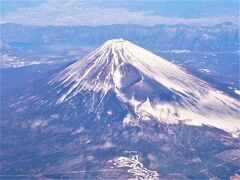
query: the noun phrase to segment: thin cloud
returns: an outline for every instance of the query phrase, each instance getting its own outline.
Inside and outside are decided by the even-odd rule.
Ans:
[[[87,2],[75,0],[48,0],[48,1],[36,7],[26,8],[21,8],[14,12],[10,12],[4,15],[1,19],[2,23],[13,23],[29,25],[36,25],[40,26],[53,25],[88,25],[92,26],[97,25],[124,24],[141,24],[145,25],[168,24],[189,24],[206,25],[210,25],[217,24],[222,22],[229,21],[237,23],[237,18],[234,16],[211,18],[191,19],[181,18],[163,17],[155,15],[149,11],[133,12],[123,8],[105,8],[103,9],[99,7],[91,5]]]

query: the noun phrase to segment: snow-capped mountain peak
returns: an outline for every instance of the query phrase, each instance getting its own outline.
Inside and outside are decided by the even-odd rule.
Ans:
[[[91,53],[81,60],[77,62],[70,66],[57,77],[54,81],[60,81],[64,83],[69,82],[67,83],[73,82],[73,84],[67,93],[61,97],[59,103],[70,98],[83,89],[86,90],[102,91],[105,92],[114,87],[120,89],[124,87],[128,86],[135,81],[141,81],[145,76],[151,79],[153,79],[161,83],[164,81],[164,86],[168,86],[170,88],[174,88],[180,89],[174,82],[170,81],[166,81],[165,82],[166,78],[171,78],[176,75],[179,68],[171,63],[143,49],[128,41],[121,39],[116,39],[108,41],[99,48],[92,53]]]
[[[80,60],[72,64],[54,78],[50,83],[55,85],[58,93],[60,97],[58,103],[65,102],[84,91],[87,91],[101,94],[101,102],[109,91],[114,91],[118,99],[129,107],[129,113],[126,118],[134,119],[134,121],[154,119],[168,124],[177,123],[181,121],[187,124],[196,125],[200,125],[204,124],[209,125],[231,132],[235,133],[239,131],[239,110],[239,102],[232,98],[215,89],[205,82],[189,74],[182,68],[128,41],[121,39],[114,39],[106,42],[100,47]]]

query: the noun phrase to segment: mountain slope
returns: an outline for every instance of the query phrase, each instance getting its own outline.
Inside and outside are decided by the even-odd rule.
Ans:
[[[1,127],[2,150],[1,157],[1,176],[6,179],[16,179],[20,177],[27,179],[41,178],[46,179],[136,179],[207,179],[215,177],[222,179],[226,179],[239,173],[239,138],[235,138],[228,132],[237,133],[238,122],[237,118],[239,105],[237,101],[219,92],[208,84],[189,74],[183,69],[127,41],[119,40],[113,40],[108,42],[94,52],[84,58],[70,65],[64,70],[61,65],[54,64],[54,71],[50,71],[46,66],[40,68],[36,66],[17,69],[3,69],[3,76],[6,77],[2,87],[4,94],[1,103]],[[229,124],[223,127],[225,121]],[[42,70],[40,74],[35,72]]]
[[[100,93],[99,105],[104,101],[104,97],[111,91],[115,93],[119,101],[126,105],[129,112],[123,120],[124,124],[133,123],[137,124],[141,121],[147,121],[154,119],[162,123],[171,124],[182,122],[193,125],[200,125],[204,124],[222,129],[233,134],[238,134],[239,130],[239,102],[232,98],[215,89],[205,82],[189,74],[183,69],[175,65],[128,41],[121,39],[115,39],[108,41],[100,47],[82,59],[74,63],[58,74],[54,79],[49,82],[56,90],[59,97],[58,103],[63,103],[68,101],[77,95],[87,92]]]

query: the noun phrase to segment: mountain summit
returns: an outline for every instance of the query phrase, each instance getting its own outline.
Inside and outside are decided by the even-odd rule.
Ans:
[[[113,92],[119,101],[127,107],[128,111],[127,115],[123,119],[123,123],[126,124],[132,123],[137,124],[141,121],[147,121],[154,120],[166,124],[175,124],[181,122],[186,124],[200,126],[204,124],[211,126],[236,134],[239,132],[239,110],[239,102],[214,88],[207,83],[191,75],[184,69],[128,41],[121,39],[114,39],[106,42],[100,47],[80,60],[70,65],[53,79],[49,83],[56,86],[58,97],[58,104],[66,103],[76,96],[80,96],[88,92],[94,94],[101,94],[97,104],[101,104],[105,99],[106,95]]]

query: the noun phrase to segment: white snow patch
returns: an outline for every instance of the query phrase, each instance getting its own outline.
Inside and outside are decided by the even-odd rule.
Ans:
[[[110,117],[112,115],[112,111],[108,110],[107,113]]]
[[[31,125],[31,129],[35,129],[44,127],[48,125],[48,122],[44,120],[40,119],[37,119],[33,121]]]
[[[240,90],[235,89],[234,92],[239,95],[240,95]]]
[[[72,133],[73,135],[78,134],[79,134],[84,131],[84,127],[81,127],[77,129],[73,132]]]
[[[174,49],[170,51],[173,53],[179,54],[184,53],[190,53],[192,51],[186,50],[178,50]]]
[[[150,170],[144,167],[144,166],[139,160],[139,159],[138,155],[135,155],[131,157],[123,157],[123,156],[115,158],[114,161],[114,165],[117,167],[122,167],[127,168],[127,172],[131,174],[133,174],[136,179],[160,179],[160,174],[158,172]]]
[[[123,121],[123,125],[133,125],[137,124],[136,120],[131,114],[127,114],[124,118]]]
[[[200,72],[206,73],[210,73],[211,71],[208,69],[199,69]]]
[[[110,148],[114,146],[112,143],[113,142],[107,141],[102,145],[101,146],[100,148],[102,149],[106,149]]]

